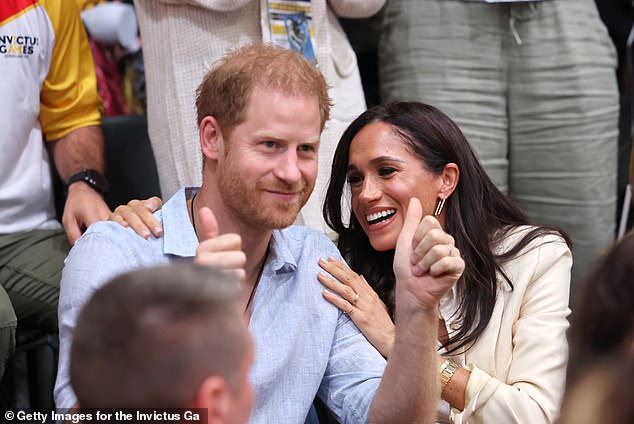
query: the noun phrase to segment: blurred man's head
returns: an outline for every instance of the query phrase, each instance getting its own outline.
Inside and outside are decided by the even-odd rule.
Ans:
[[[319,70],[302,56],[290,50],[268,45],[252,45],[230,52],[204,78],[197,92],[197,107],[201,146],[204,158],[203,188],[213,185],[215,206],[214,210],[244,225],[265,230],[285,227],[292,224],[313,190],[317,176],[319,139],[331,108],[325,80]]]
[[[97,291],[83,309],[78,319],[71,350],[71,382],[81,408],[208,408],[210,422],[242,423],[247,421],[254,401],[253,391],[247,376],[253,357],[253,348],[244,316],[238,305],[240,286],[235,276],[208,268],[187,264],[174,265],[141,270],[119,276]]]

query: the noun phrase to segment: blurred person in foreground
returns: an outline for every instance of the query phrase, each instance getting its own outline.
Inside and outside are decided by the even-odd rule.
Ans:
[[[574,309],[569,332],[570,354],[566,383],[566,391],[558,424],[625,423],[634,422],[634,393],[625,386],[634,378],[634,234],[630,231],[597,260],[582,285],[579,300]]]
[[[196,414],[206,413],[207,417],[198,421],[212,424],[229,423],[242,424],[247,422],[254,403],[254,393],[248,378],[248,372],[253,361],[253,347],[239,303],[241,279],[234,274],[191,264],[174,264],[166,266],[143,269],[120,275],[96,291],[83,308],[79,316],[71,350],[71,383],[76,393],[81,409],[88,411],[101,408],[168,409],[197,408]]]
[[[585,373],[603,358],[620,354],[634,359],[634,232],[629,232],[609,249],[594,265],[584,282],[580,296],[571,318],[571,325],[568,335],[570,346],[570,354],[566,386],[571,389]]]
[[[598,360],[587,368],[574,385],[567,388],[560,415],[556,424],[588,424],[611,423],[634,423],[634,392],[623,387],[623,382],[630,382],[634,377],[634,362],[631,355],[616,354],[607,356]]]

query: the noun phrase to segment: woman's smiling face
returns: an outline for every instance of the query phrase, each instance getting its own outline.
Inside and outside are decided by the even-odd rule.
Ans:
[[[350,145],[347,178],[352,194],[352,211],[366,233],[373,248],[378,251],[387,251],[395,248],[397,239],[403,225],[410,198],[415,197],[420,200],[425,215],[432,214],[442,185],[442,177],[428,171],[419,157],[414,154],[406,143],[391,125],[381,121],[377,121],[367,125],[356,134]]]

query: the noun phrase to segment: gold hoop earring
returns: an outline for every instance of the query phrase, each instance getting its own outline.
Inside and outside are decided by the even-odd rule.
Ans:
[[[437,202],[436,207],[433,214],[434,217],[438,217],[441,213],[445,203],[446,198],[439,198]]]

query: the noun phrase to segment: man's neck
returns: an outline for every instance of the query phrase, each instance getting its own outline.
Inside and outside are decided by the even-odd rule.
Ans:
[[[246,277],[245,281],[247,290],[250,291],[256,283],[263,267],[272,233],[272,230],[263,229],[238,221],[231,212],[226,209],[219,195],[209,190],[205,190],[201,188],[196,197],[195,206],[197,210],[205,205],[213,211],[217,221],[219,234],[234,233],[240,235],[242,242],[242,249],[246,256],[247,260],[245,267]]]
[[[245,267],[246,275],[245,283],[249,289],[255,286],[262,272],[267,255],[269,244],[271,237],[271,232],[267,232],[267,237],[259,240],[253,240],[250,242],[246,240],[244,236],[242,236],[242,246],[247,258],[247,263]]]

